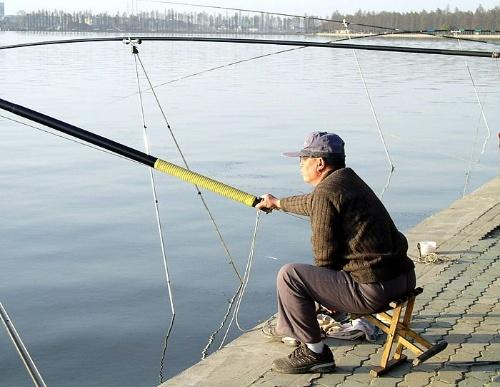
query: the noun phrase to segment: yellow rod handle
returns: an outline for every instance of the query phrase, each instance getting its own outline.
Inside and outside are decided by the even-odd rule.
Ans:
[[[154,165],[154,169],[173,176],[211,191],[223,196],[251,207],[254,207],[260,200],[255,196],[230,186],[207,177],[161,159],[157,159]]]

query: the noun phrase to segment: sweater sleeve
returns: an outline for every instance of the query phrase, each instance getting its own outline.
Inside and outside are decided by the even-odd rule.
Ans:
[[[338,252],[339,248],[338,234],[339,230],[335,230],[335,225],[338,223],[336,217],[338,216],[336,208],[326,195],[320,193],[316,193],[313,198],[312,202],[311,219],[312,234],[311,239],[316,266],[327,266],[339,271],[342,265]]]
[[[286,212],[290,212],[299,215],[310,216],[311,212],[313,195],[311,194],[292,196],[281,199],[280,200],[281,209]]]

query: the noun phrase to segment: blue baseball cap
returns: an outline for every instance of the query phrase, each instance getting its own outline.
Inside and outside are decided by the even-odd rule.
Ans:
[[[332,133],[315,131],[307,135],[304,142],[304,146],[300,151],[283,153],[284,156],[293,157],[324,157],[333,158],[341,160],[345,160],[345,153],[344,146],[345,144],[341,137],[336,134]]]

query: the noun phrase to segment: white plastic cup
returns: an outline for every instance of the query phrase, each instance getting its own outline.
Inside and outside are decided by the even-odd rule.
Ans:
[[[425,256],[436,251],[437,245],[438,244],[434,241],[422,241],[417,243],[417,247],[419,251],[421,257]]]

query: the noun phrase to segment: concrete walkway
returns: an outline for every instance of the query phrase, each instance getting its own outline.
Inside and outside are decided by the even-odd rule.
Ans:
[[[500,361],[500,259],[500,178],[497,177],[471,194],[455,202],[448,208],[426,219],[407,234],[410,246],[410,257],[417,259],[416,242],[424,240],[437,240],[439,254],[453,259],[445,263],[427,265],[417,263],[417,285],[424,287],[424,293],[417,298],[412,327],[421,333],[430,341],[446,340],[449,344],[446,350],[416,368],[408,363],[379,378],[372,378],[368,372],[380,359],[384,336],[375,343],[329,339],[327,343],[334,353],[337,366],[336,373],[327,374],[283,375],[269,370],[273,359],[284,356],[291,352],[291,348],[279,343],[270,343],[261,334],[258,326],[253,332],[246,333],[206,359],[166,382],[160,387],[173,386],[335,386],[343,384],[349,386],[475,386],[500,386],[500,364],[482,365],[473,361]]]

